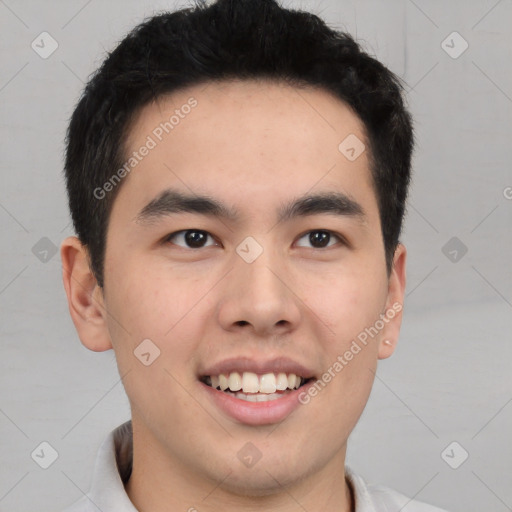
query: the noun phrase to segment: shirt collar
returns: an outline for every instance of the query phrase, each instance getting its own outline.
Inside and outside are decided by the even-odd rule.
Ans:
[[[109,434],[100,447],[95,464],[91,488],[88,497],[99,510],[122,512],[138,512],[127,495],[124,486],[131,473],[131,465],[133,453],[132,446],[132,430],[131,421],[127,421]]]

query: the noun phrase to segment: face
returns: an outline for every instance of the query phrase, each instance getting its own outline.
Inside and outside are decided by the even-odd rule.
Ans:
[[[389,356],[397,339],[404,284],[405,249],[399,245],[392,274],[387,276],[379,213],[366,150],[354,159],[365,141],[364,125],[346,105],[322,89],[298,89],[275,83],[247,81],[215,83],[185,89],[144,108],[135,120],[128,139],[128,154],[139,151],[140,160],[121,182],[108,225],[103,294],[96,293],[103,305],[95,336],[81,335],[82,341],[95,350],[114,349],[132,411],[134,434],[154,457],[198,480],[217,481],[227,475],[219,488],[239,492],[270,493],[285,485],[324,474],[344,461],[346,442],[368,399],[378,359]],[[227,383],[234,389],[244,386],[237,394],[210,387]],[[294,386],[293,373],[300,377],[301,388],[285,391],[278,388]],[[161,126],[175,114],[172,129]],[[247,401],[257,395],[265,401]]]

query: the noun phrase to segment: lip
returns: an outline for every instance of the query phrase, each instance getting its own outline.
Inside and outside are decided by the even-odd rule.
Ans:
[[[221,361],[200,370],[198,378],[206,376],[217,376],[221,374],[228,374],[232,372],[252,372],[261,375],[268,373],[293,373],[306,379],[314,377],[314,372],[305,366],[286,357],[280,357],[267,360],[259,360],[249,357],[237,357]]]
[[[278,423],[284,420],[296,409],[302,404],[299,400],[299,395],[307,390],[311,386],[316,382],[312,380],[299,388],[285,393],[282,398],[277,399],[265,402],[250,402],[239,399],[223,391],[215,389],[200,381],[197,381],[201,387],[207,394],[209,400],[219,409],[225,414],[243,424],[255,426]]]

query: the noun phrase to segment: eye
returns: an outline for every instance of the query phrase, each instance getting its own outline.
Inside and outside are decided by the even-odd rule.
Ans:
[[[297,245],[305,247],[308,242],[315,249],[319,249],[331,246],[336,244],[330,242],[337,241],[343,243],[344,241],[341,237],[328,230],[313,230],[303,235],[299,240]],[[306,243],[300,243],[301,240],[306,240]]]
[[[209,238],[215,242],[209,245],[217,245],[212,236],[207,232],[202,230],[194,229],[190,229],[188,230],[183,230],[173,233],[166,237],[165,242],[170,242],[181,247],[195,249],[207,247],[206,242]]]

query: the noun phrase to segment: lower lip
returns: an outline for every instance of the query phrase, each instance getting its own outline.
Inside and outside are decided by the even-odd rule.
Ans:
[[[299,396],[308,389],[309,386],[314,384],[313,380],[295,390],[284,393],[282,397],[264,402],[251,402],[236,398],[230,394],[213,388],[200,381],[202,387],[210,396],[215,405],[230,417],[242,423],[250,425],[261,425],[277,423],[282,421],[293,411],[300,406]]]

